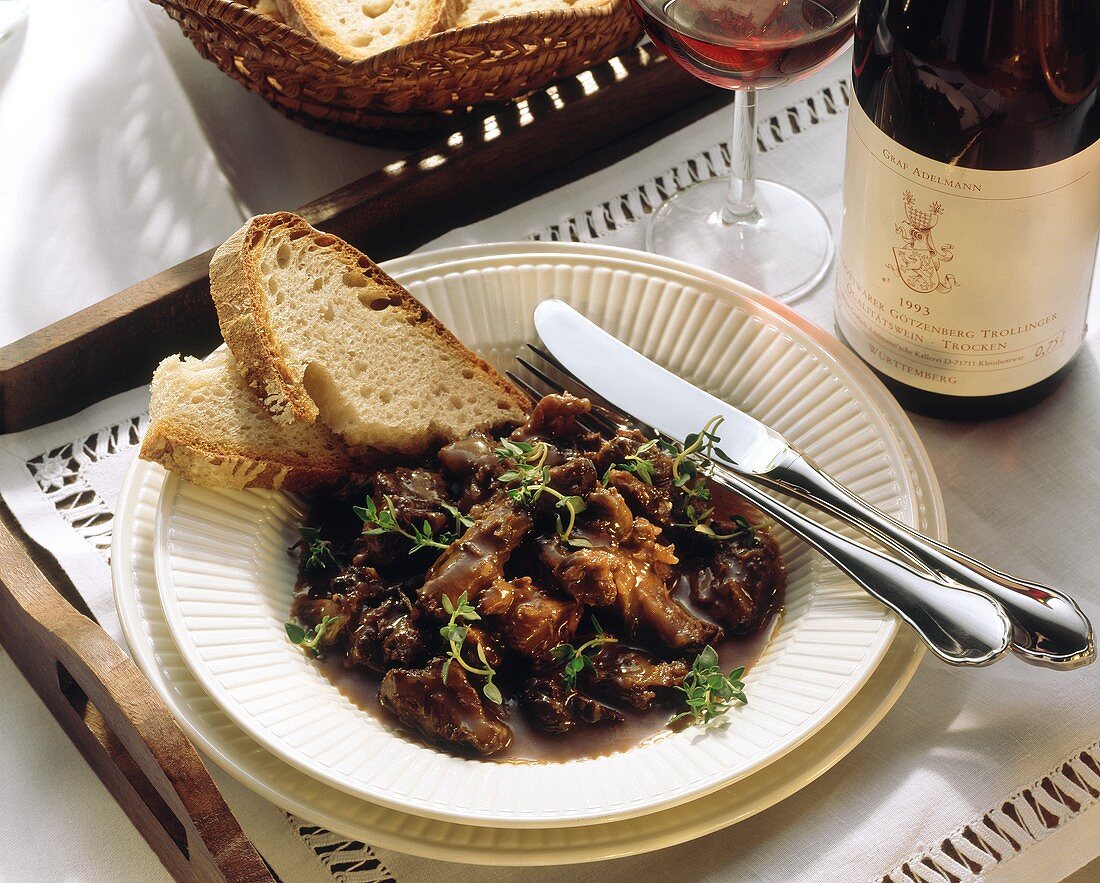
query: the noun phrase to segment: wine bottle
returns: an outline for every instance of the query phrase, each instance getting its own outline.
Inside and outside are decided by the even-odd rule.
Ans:
[[[861,0],[857,16],[844,188],[844,216],[838,263],[836,317],[838,332],[909,410],[952,419],[980,419],[1019,411],[1051,393],[1066,373],[1084,338],[1086,313],[1100,234],[1100,0]]]

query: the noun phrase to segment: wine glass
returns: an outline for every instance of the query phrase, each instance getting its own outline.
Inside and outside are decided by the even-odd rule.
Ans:
[[[730,177],[710,179],[694,184],[664,202],[651,216],[645,241],[648,250],[721,272],[751,285],[780,300],[790,301],[811,290],[825,275],[835,249],[828,221],[814,202],[787,186],[755,178],[756,136],[756,92],[798,80],[823,66],[845,47],[853,31],[858,0],[630,0],[650,37],[673,61],[704,82],[735,91]]]

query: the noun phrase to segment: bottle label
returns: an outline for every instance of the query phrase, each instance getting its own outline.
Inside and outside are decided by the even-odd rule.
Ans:
[[[838,326],[854,350],[875,369],[910,386],[953,396],[995,395],[1026,388],[1054,374],[1072,358],[1082,341],[1100,227],[1100,141],[1064,161],[1028,170],[986,171],[946,165],[904,148],[878,129],[854,97],[850,108],[844,186],[845,209],[838,264],[836,315]]]

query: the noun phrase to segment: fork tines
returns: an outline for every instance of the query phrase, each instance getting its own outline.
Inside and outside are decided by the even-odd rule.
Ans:
[[[536,401],[544,395],[569,392],[589,400],[594,407],[580,422],[597,433],[614,435],[620,428],[627,427],[641,430],[652,437],[653,431],[613,405],[570,372],[553,356],[539,347],[530,344],[526,347],[536,358],[532,359],[517,355],[516,360],[524,372],[508,371],[506,375]]]

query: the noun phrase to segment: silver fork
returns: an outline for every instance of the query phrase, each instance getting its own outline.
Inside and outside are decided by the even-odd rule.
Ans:
[[[771,496],[729,470],[716,467],[711,479],[743,497],[824,555],[857,584],[897,614],[913,628],[933,653],[949,664],[975,666],[987,665],[1006,654],[1011,642],[1011,623],[998,603],[977,591],[933,577],[835,532]],[[570,391],[589,399],[595,406],[583,423],[589,428],[607,435],[623,427],[639,430],[649,438],[658,437],[658,433],[613,406],[581,382],[563,372],[569,380]],[[536,401],[545,394],[565,392],[566,385],[522,358],[516,358],[524,372],[509,371],[507,375]]]

